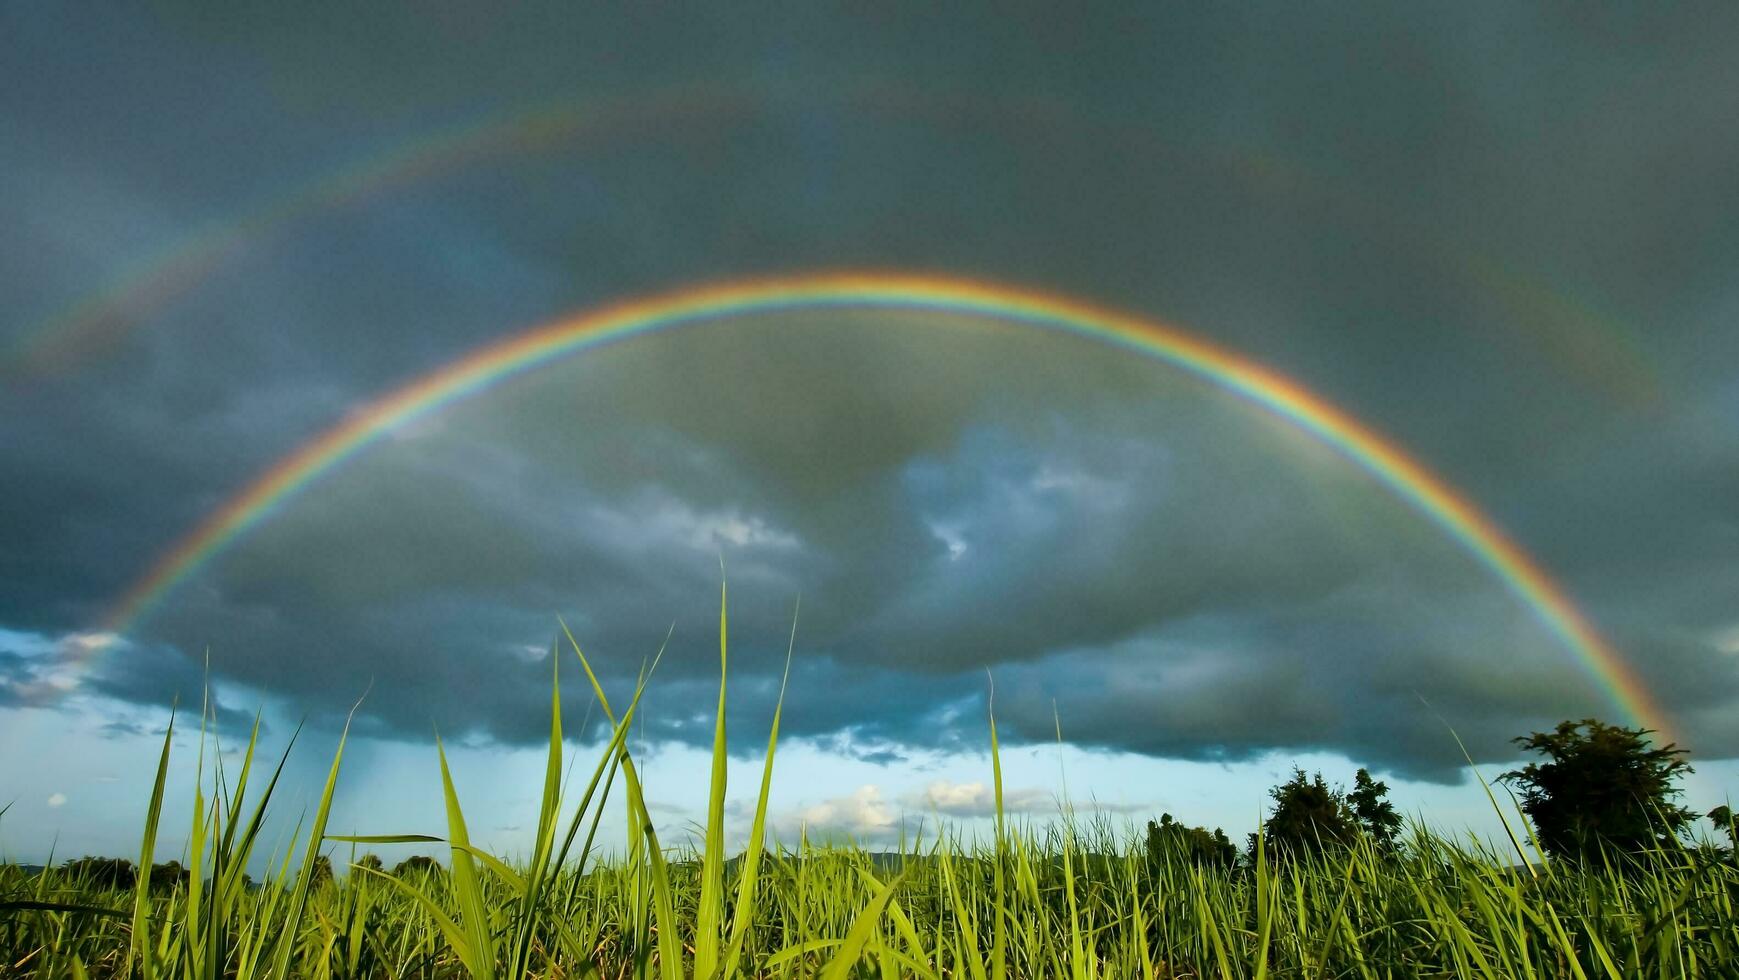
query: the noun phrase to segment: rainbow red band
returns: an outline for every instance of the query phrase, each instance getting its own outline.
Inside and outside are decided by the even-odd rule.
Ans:
[[[551,361],[615,341],[732,316],[796,309],[847,308],[936,311],[986,317],[1090,338],[1146,354],[1235,393],[1302,428],[1358,466],[1444,530],[1534,612],[1632,723],[1671,737],[1664,716],[1637,675],[1541,567],[1468,499],[1376,432],[1285,377],[1176,328],[1056,296],[973,281],[894,274],[841,273],[707,286],[617,304],[534,329],[477,351],[383,397],[290,454],[178,542],[114,605],[104,629],[122,635],[214,556],[287,499],[396,428]]]

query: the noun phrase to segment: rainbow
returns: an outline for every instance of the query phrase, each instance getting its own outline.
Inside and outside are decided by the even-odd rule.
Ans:
[[[638,336],[744,315],[803,309],[872,309],[939,312],[987,317],[1092,339],[1153,357],[1231,392],[1303,429],[1356,465],[1442,529],[1503,582],[1564,645],[1630,722],[1669,736],[1665,717],[1637,675],[1534,559],[1466,497],[1378,433],[1286,377],[1177,328],[1059,296],[975,281],[903,274],[831,273],[704,286],[615,304],[533,329],[484,347],[375,401],[282,459],[162,555],[113,606],[101,629],[122,637],[205,564],[287,500],[396,429],[561,358]]]

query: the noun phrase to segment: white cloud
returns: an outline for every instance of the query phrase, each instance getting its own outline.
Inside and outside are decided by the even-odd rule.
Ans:
[[[52,701],[75,690],[79,685],[81,670],[90,659],[107,650],[130,647],[126,639],[112,632],[69,632],[56,635],[0,628],[0,652],[19,654],[25,661],[15,667],[12,676],[0,678],[0,685],[16,698],[28,702]]]
[[[67,797],[62,793],[57,792],[50,795],[47,799],[47,805],[51,808],[57,808],[63,806],[67,801]]]
[[[995,787],[980,781],[954,783],[948,780],[935,780],[920,791],[908,795],[902,799],[909,808],[958,818],[989,817],[995,814]],[[1053,791],[1040,787],[1005,788],[1003,806],[1005,814],[1059,814],[1064,808],[1060,799]],[[1147,803],[1114,803],[1090,799],[1070,801],[1068,808],[1077,813],[1090,812],[1134,813],[1151,809]]]
[[[1125,508],[1131,500],[1131,488],[1125,483],[1103,477],[1082,468],[1062,466],[1055,463],[1048,463],[1040,467],[1029,483],[1030,489],[1038,494],[1061,494],[1088,508],[1103,512],[1112,512]]]
[[[642,533],[651,533],[690,548],[711,552],[724,544],[753,548],[796,549],[800,544],[798,538],[789,532],[771,525],[761,517],[728,510],[709,512],[698,510],[686,502],[668,494],[662,494],[633,519],[642,529]]]
[[[710,557],[725,547],[789,554],[802,546],[801,540],[789,530],[777,527],[761,516],[732,509],[705,511],[664,490],[647,490],[624,502],[608,503],[598,502],[587,507],[582,515],[590,538],[599,543],[607,542],[626,552],[639,554],[650,547],[699,552]]]
[[[994,787],[982,781],[955,782],[944,779],[932,781],[921,789],[890,798],[878,784],[863,784],[850,793],[802,806],[773,821],[780,836],[787,841],[804,832],[812,841],[848,837],[859,844],[892,843],[905,831],[910,837],[935,824],[937,818],[959,820],[990,817],[995,815]],[[1054,792],[1035,785],[1004,790],[1004,812],[1008,814],[1033,814],[1041,819],[1057,815],[1062,809]],[[1145,812],[1152,808],[1145,804],[1105,803],[1091,799],[1072,803],[1073,812]]]
[[[995,794],[992,786],[979,781],[957,783],[946,780],[936,780],[928,784],[923,791],[909,795],[905,801],[912,807],[956,817],[975,817],[992,816],[995,812]],[[1005,813],[1055,812],[1059,805],[1054,795],[1036,786],[1004,790],[1003,808]]]
[[[858,840],[883,839],[894,836],[899,828],[902,814],[888,801],[884,799],[880,788],[874,784],[865,784],[848,795],[825,800],[798,810],[784,822],[791,830],[804,829],[811,837],[843,834]]]
[[[60,638],[59,642],[63,651],[70,653],[92,654],[116,647],[126,646],[128,641],[114,632],[76,632],[66,634]]]
[[[739,546],[753,545],[786,548],[796,548],[799,543],[794,535],[769,527],[762,519],[753,517],[746,519],[736,515],[712,515],[695,520],[691,535],[697,543],[711,544],[718,539]]]
[[[959,560],[970,548],[963,532],[963,524],[959,522],[950,522],[930,521],[927,526],[933,537],[946,546],[950,560]]]

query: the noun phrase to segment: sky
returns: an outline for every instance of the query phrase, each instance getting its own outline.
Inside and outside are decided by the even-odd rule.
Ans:
[[[1047,9],[611,9],[568,4],[266,7],[178,4],[1,6],[0,13],[0,636],[0,851],[17,860],[134,849],[170,707],[179,703],[169,819],[193,779],[204,690],[227,750],[258,716],[274,751],[305,721],[289,770],[288,813],[315,794],[346,715],[358,703],[334,822],[367,833],[439,832],[434,733],[446,738],[480,841],[522,848],[535,813],[553,672],[561,671],[569,747],[581,758],[604,736],[560,627],[565,621],[611,691],[624,693],[669,636],[635,734],[655,811],[676,828],[700,819],[717,687],[720,585],[728,585],[732,826],[745,825],[788,646],[793,652],[773,798],[775,828],[886,843],[912,827],[983,822],[991,685],[1011,806],[1038,822],[1062,805],[1133,825],[1164,812],[1242,835],[1295,764],[1347,783],[1360,765],[1388,780],[1400,810],[1456,832],[1498,826],[1479,782],[1519,762],[1513,739],[1568,718],[1639,720],[1526,598],[1410,496],[1295,419],[1150,353],[1004,316],[912,303],[743,310],[575,350],[407,418],[262,510],[159,590],[151,571],[285,459],[394,393],[527,331],[626,303],[769,279],[862,271],[1040,295],[1167,326],[1309,393],[1408,455],[1512,541],[1612,648],[1696,767],[1685,801],[1706,810],[1739,787],[1739,206],[1730,189],[1739,159],[1739,12],[1714,5],[1655,10],[1513,5]]]

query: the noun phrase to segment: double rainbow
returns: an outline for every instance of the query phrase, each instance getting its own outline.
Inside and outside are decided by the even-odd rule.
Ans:
[[[1222,348],[1170,326],[1054,295],[960,279],[896,274],[841,273],[740,282],[689,289],[613,305],[533,329],[485,347],[379,399],[291,453],[184,537],[120,598],[104,622],[105,631],[122,636],[203,565],[290,498],[391,431],[552,361],[616,341],[735,316],[801,309],[877,309],[974,315],[1085,337],[1153,357],[1229,391],[1305,430],[1378,481],[1447,533],[1537,615],[1632,724],[1652,729],[1669,738],[1665,717],[1637,675],[1542,568],[1471,501],[1381,435],[1289,379]]]

